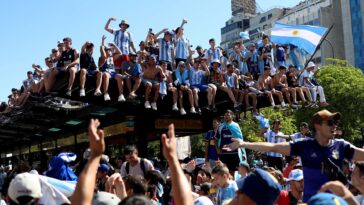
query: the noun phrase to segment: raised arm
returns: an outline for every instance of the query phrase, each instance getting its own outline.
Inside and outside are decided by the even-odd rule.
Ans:
[[[254,143],[249,142],[245,142],[241,140],[236,138],[232,138],[233,143],[232,143],[228,145],[224,148],[222,149],[231,150],[235,150],[242,147],[252,150],[262,152],[273,152],[280,153],[286,156],[289,156],[290,154],[290,146],[289,142],[276,143],[260,142],[252,142]]]
[[[355,148],[353,159],[355,161],[364,161],[364,149],[356,147]]]
[[[174,197],[175,205],[189,205],[193,204],[193,201],[191,188],[183,172],[180,164],[177,158],[177,154],[176,141],[174,130],[174,126],[172,123],[169,127],[168,136],[165,134],[162,135],[163,152],[164,156],[167,160],[171,171],[172,189],[172,193]]]
[[[81,48],[81,54],[85,54],[86,53],[86,49],[87,45],[91,44],[90,43],[89,41],[86,41]]]
[[[154,40],[157,41],[159,36],[163,33],[169,30],[167,29],[169,28],[164,28],[164,29],[154,35]]]
[[[71,205],[90,205],[92,201],[96,180],[96,175],[100,160],[103,153],[105,149],[104,135],[103,131],[98,129],[100,122],[96,119],[91,119],[88,130],[89,139],[90,147],[91,151],[90,158],[85,167],[79,176],[77,184],[74,192],[71,198]]]
[[[110,33],[113,33],[115,31],[113,29],[109,28],[109,26],[111,22],[111,21],[115,21],[117,19],[113,17],[112,17],[110,18],[109,18],[104,28],[104,29]]]
[[[44,70],[38,65],[32,64],[33,70],[34,68],[36,72],[40,73],[44,73]]]
[[[179,28],[180,28],[177,34],[176,35],[177,39],[181,37],[183,32],[182,31],[184,24],[185,24],[188,22],[184,19],[183,19],[181,24]]]

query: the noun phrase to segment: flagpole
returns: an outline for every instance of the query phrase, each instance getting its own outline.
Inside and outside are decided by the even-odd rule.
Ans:
[[[320,40],[319,44],[317,45],[315,50],[314,53],[313,53],[308,61],[307,60],[304,67],[305,69],[310,61],[311,61],[318,50],[323,42],[326,38],[329,33],[332,29],[334,25],[333,23],[329,28],[324,34],[322,38]]]

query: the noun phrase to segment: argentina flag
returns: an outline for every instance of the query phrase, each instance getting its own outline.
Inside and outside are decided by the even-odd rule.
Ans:
[[[315,26],[303,25],[290,25],[278,23],[275,23],[275,25],[271,32],[271,41],[278,44],[292,44],[304,50],[308,53],[312,55],[320,42],[321,39],[327,30],[327,28]]]
[[[239,35],[242,40],[249,40],[250,39],[248,31],[244,31],[246,32],[240,32],[240,34]]]

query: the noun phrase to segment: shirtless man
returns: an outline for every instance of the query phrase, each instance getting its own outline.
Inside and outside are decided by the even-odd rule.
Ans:
[[[155,56],[149,56],[148,58],[148,62],[146,63],[142,63],[142,57],[139,57],[139,64],[142,64],[144,72],[143,77],[143,83],[146,87],[145,94],[145,108],[148,109],[152,108],[153,110],[157,110],[157,100],[159,96],[159,86],[160,88],[159,78],[164,79],[165,79],[165,75],[163,72],[162,68],[156,64],[156,60]],[[154,98],[152,103],[149,102],[149,96],[152,89],[154,89],[154,94],[155,92]]]
[[[268,95],[268,98],[272,106],[273,107],[275,108],[276,107],[273,96],[274,95],[278,96],[281,103],[282,107],[285,107],[286,105],[283,98],[282,94],[283,93],[274,89],[272,82],[273,81],[272,78],[270,76],[270,72],[271,70],[269,66],[265,66],[263,75],[260,76],[258,80],[259,85],[259,89],[263,92]]]
[[[291,107],[295,109],[298,108],[298,104],[296,96],[296,90],[293,88],[288,87],[287,78],[286,74],[285,76],[286,70],[287,70],[285,66],[280,66],[279,69],[278,73],[274,76],[273,81],[273,87],[277,90],[283,92],[283,94],[285,94],[288,101]],[[293,102],[292,103],[291,96],[292,95]]]

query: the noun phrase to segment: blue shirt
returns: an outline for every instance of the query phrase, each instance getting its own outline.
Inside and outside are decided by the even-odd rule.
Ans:
[[[347,141],[340,139],[333,139],[330,144],[326,147],[322,147],[318,144],[316,140],[312,138],[302,138],[304,139],[299,139],[290,143],[290,156],[298,156],[301,158],[302,162],[304,178],[304,191],[303,202],[307,202],[311,196],[315,195],[323,184],[329,181],[329,176],[323,172],[323,163],[324,159],[329,158],[339,167],[342,168],[342,163],[344,159],[350,160],[354,157],[355,147]]]
[[[142,71],[141,67],[139,63],[134,63],[133,65],[129,64],[131,63],[126,61],[121,65],[121,69],[122,71],[127,73],[134,77],[139,77]]]
[[[215,145],[217,142],[216,133],[212,130],[211,130],[207,132],[205,136],[205,142],[209,144],[208,147],[208,153],[207,158],[213,160],[218,160],[218,154]]]
[[[188,51],[189,43],[189,42],[185,37],[181,36],[181,37],[177,39],[176,44],[176,54],[175,58],[186,59],[187,59],[187,58],[189,54],[189,49]]]
[[[199,85],[204,83],[202,83],[203,77],[205,75],[205,71],[204,71],[191,67],[190,70],[189,75],[190,73],[190,84],[193,85]]]
[[[116,45],[121,50],[122,54],[128,55],[129,53],[129,47],[130,43],[133,43],[132,37],[130,32],[128,31],[115,30],[113,31],[114,37],[114,41]]]
[[[159,60],[162,61],[172,62],[172,59],[173,45],[172,41],[167,41],[163,38],[159,38]]]
[[[229,185],[227,187],[223,188],[218,188],[217,194],[217,198],[218,200],[217,205],[221,205],[225,200],[233,199],[236,195],[236,192],[238,189],[237,185],[235,181],[229,181]]]
[[[276,53],[276,57],[278,61],[283,61],[287,60],[285,58],[285,51],[283,47],[281,46],[280,45],[277,49]]]
[[[279,131],[278,133],[277,131],[277,133],[271,130],[268,130],[264,135],[265,139],[266,137],[267,142],[272,143],[276,143],[285,142],[286,140],[282,138],[276,137],[278,135],[284,135],[283,133]],[[276,157],[283,157],[283,155],[279,153],[272,152],[268,152],[267,155],[267,156]]]
[[[219,48],[211,49],[212,48],[208,49],[205,53],[205,57],[207,58],[209,64],[207,65],[210,65],[212,61],[216,59],[220,61],[220,59],[222,55],[222,53],[220,49]]]

